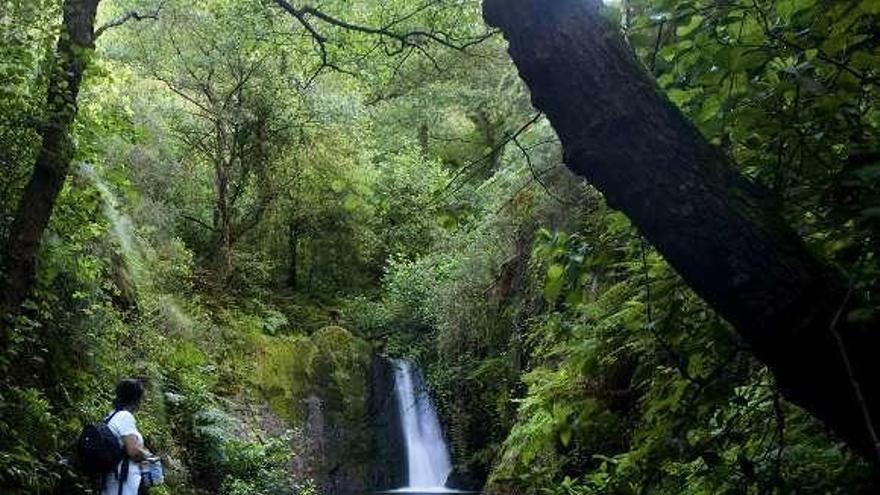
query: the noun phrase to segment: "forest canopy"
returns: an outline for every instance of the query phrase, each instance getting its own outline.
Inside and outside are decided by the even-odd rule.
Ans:
[[[117,380],[137,377],[147,388],[137,419],[146,447],[160,455],[167,475],[156,494],[364,494],[408,485],[397,395],[402,361],[437,415],[450,466],[445,486],[499,495],[876,493],[880,455],[880,387],[877,231],[880,226],[880,115],[876,106],[880,66],[880,7],[875,0],[424,0],[299,2],[290,0],[7,0],[0,3],[0,491],[4,493],[98,493],[73,456],[81,428],[107,415]]]

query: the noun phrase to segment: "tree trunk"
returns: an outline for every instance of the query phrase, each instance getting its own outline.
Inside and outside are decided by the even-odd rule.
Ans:
[[[232,257],[233,239],[231,209],[229,203],[229,177],[228,173],[229,167],[220,157],[215,167],[215,185],[217,196],[214,211],[214,226],[215,237],[213,241],[214,259],[217,279],[225,285],[232,270]]]
[[[288,240],[289,262],[288,287],[294,290],[297,288],[298,279],[297,278],[298,265],[299,229],[299,224],[295,221],[290,221],[288,225]]]
[[[422,158],[428,158],[430,150],[429,147],[429,129],[427,123],[420,123],[418,127],[418,131],[417,135],[419,146]]]
[[[71,139],[71,128],[77,113],[77,99],[83,75],[94,47],[94,23],[99,0],[65,0],[63,7],[63,30],[57,43],[54,66],[49,77],[46,107],[46,120],[41,130],[42,144],[31,177],[22,194],[15,219],[5,248],[4,273],[0,306],[6,316],[18,314],[22,303],[31,291],[36,276],[36,261],[40,248],[42,235],[48,224],[55,202],[66,180],[74,153],[74,146]]]
[[[798,236],[783,221],[770,194],[747,179],[662,95],[615,30],[600,14],[598,0],[484,0],[484,17],[488,23],[501,29],[509,43],[509,52],[531,92],[534,105],[545,113],[562,141],[566,166],[602,191],[610,205],[624,212],[693,289],[734,326],[758,358],[770,367],[785,397],[819,417],[859,453],[876,460],[876,411],[880,397],[879,331],[846,322],[847,285],[841,277],[812,257]],[[846,353],[840,352],[834,330],[842,336]],[[843,362],[844,353],[851,362],[852,378]],[[856,399],[856,388],[864,394],[864,399]]]
[[[480,139],[480,144],[484,146],[486,150],[491,150],[490,155],[480,168],[482,172],[479,177],[479,180],[484,180],[489,178],[499,169],[504,149],[503,143],[506,138],[504,127],[504,121],[493,119],[489,111],[484,108],[480,108],[468,114],[468,118],[475,125],[477,133]]]

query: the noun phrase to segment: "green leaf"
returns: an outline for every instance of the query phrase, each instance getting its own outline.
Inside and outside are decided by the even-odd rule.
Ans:
[[[564,274],[564,266],[560,264],[552,264],[547,271],[547,276],[548,280],[556,280],[561,278]]]
[[[703,16],[697,15],[693,15],[690,19],[687,25],[680,26],[676,28],[676,33],[679,37],[683,37],[687,36],[697,29],[701,25],[703,20]]]
[[[559,433],[560,442],[561,442],[563,446],[568,447],[571,441],[572,435],[572,431],[569,427],[564,427]]]
[[[858,9],[865,13],[870,14],[880,14],[880,3],[876,0],[863,0],[859,5]]]
[[[802,11],[812,8],[816,0],[785,0],[777,2],[776,8],[777,13],[784,18],[790,18]]]
[[[564,267],[560,264],[552,264],[547,271],[544,290],[544,297],[549,302],[554,302],[559,296],[562,290],[564,283]]]

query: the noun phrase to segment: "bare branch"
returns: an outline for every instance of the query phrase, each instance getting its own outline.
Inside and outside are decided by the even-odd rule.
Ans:
[[[550,190],[546,183],[541,178],[535,169],[528,151],[521,144],[515,136],[512,141],[519,150],[525,159],[528,168],[533,178],[544,190],[552,199],[563,205],[569,204],[564,200]]]
[[[263,64],[270,55],[266,54],[257,61],[252,64],[241,77],[239,77],[235,85],[228,93],[224,99],[223,106],[225,107],[229,105],[233,97],[240,94],[241,90],[247,85],[250,80],[257,71],[263,67]]]
[[[162,77],[157,74],[153,74],[153,77],[162,82],[173,92],[185,100],[191,103],[204,112],[207,118],[214,120],[211,116],[214,112],[195,98],[186,93],[186,92],[171,81]]]
[[[374,27],[351,23],[328,14],[311,6],[296,7],[286,0],[274,0],[275,4],[292,16],[305,29],[315,42],[321,59],[321,65],[309,79],[307,85],[325,69],[329,69],[352,75],[352,73],[341,68],[329,60],[326,44],[330,41],[312,21],[316,19],[326,24],[350,31],[378,36],[382,40],[387,39],[395,43],[396,47],[383,46],[387,55],[394,56],[407,52],[407,56],[415,49],[427,57],[438,70],[442,70],[436,60],[427,51],[424,46],[426,40],[454,50],[464,52],[469,48],[482,42],[497,34],[498,30],[489,30],[480,35],[459,40],[446,33],[417,29],[400,32],[392,31],[393,27],[413,17],[439,2],[439,0],[431,0],[411,12],[393,20],[381,27]]]
[[[154,11],[150,13],[142,14],[136,11],[132,10],[110,21],[96,29],[95,34],[95,39],[99,38],[105,32],[109,29],[121,26],[129,21],[158,20],[160,12],[164,6],[166,0],[162,0],[156,7]]]
[[[854,287],[854,280],[851,280],[847,291],[843,300],[830,323],[829,330],[835,340],[836,345],[842,361],[855,399],[864,420],[866,429],[875,453],[880,460],[880,439],[875,429],[871,411],[868,405],[861,385],[855,373],[854,368],[842,336],[837,329],[838,324],[842,316],[848,307]]]
[[[537,177],[541,177],[554,170],[562,166],[562,164],[556,164],[539,171],[531,177],[520,187],[496,210],[494,214],[498,215],[514,201],[516,197],[534,183]]]
[[[181,218],[192,222],[208,230],[213,232],[217,232],[217,229],[203,221],[194,216],[186,214],[181,214]]]
[[[534,115],[531,119],[520,127],[517,131],[510,135],[500,143],[492,148],[489,152],[477,159],[467,164],[457,171],[443,189],[438,197],[437,202],[438,202],[461,189],[470,177],[474,176],[484,165],[490,158],[498,153],[507,145],[526,131],[541,118],[543,114],[539,112]],[[462,178],[464,178],[459,185],[453,188],[453,185]]]
[[[421,40],[427,39],[437,43],[447,48],[459,51],[464,51],[468,48],[482,42],[498,33],[498,30],[490,30],[478,36],[459,42],[445,33],[439,33],[423,30],[416,30],[400,33],[392,31],[386,27],[377,28],[350,23],[325,13],[310,6],[305,6],[297,11],[302,15],[310,15],[327,23],[347,30],[377,35],[396,40],[403,46],[418,46]],[[289,5],[285,0],[275,0],[279,4],[283,3]],[[387,26],[392,26],[398,22],[394,21]]]

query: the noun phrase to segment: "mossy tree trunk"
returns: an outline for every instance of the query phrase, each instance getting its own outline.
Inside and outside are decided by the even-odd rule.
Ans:
[[[810,255],[801,240],[781,218],[771,195],[745,177],[665,98],[625,44],[615,27],[601,16],[599,0],[484,0],[484,16],[488,23],[501,29],[509,44],[509,52],[531,92],[534,105],[545,113],[563,143],[565,164],[602,191],[610,205],[624,212],[691,287],[734,326],[756,356],[771,368],[785,397],[819,417],[852,447],[869,458],[877,456],[874,435],[880,391],[879,333],[868,324],[859,326],[846,322],[847,282]],[[856,388],[864,395],[857,399]]]
[[[42,143],[33,171],[20,199],[15,219],[5,249],[0,307],[6,316],[18,314],[21,305],[32,289],[36,273],[36,262],[42,238],[58,196],[66,180],[75,151],[71,136],[72,128],[77,112],[77,100],[82,79],[94,47],[95,35],[95,17],[100,0],[65,0],[63,7],[63,23],[55,54],[55,63],[49,76],[45,118],[40,131]]]

